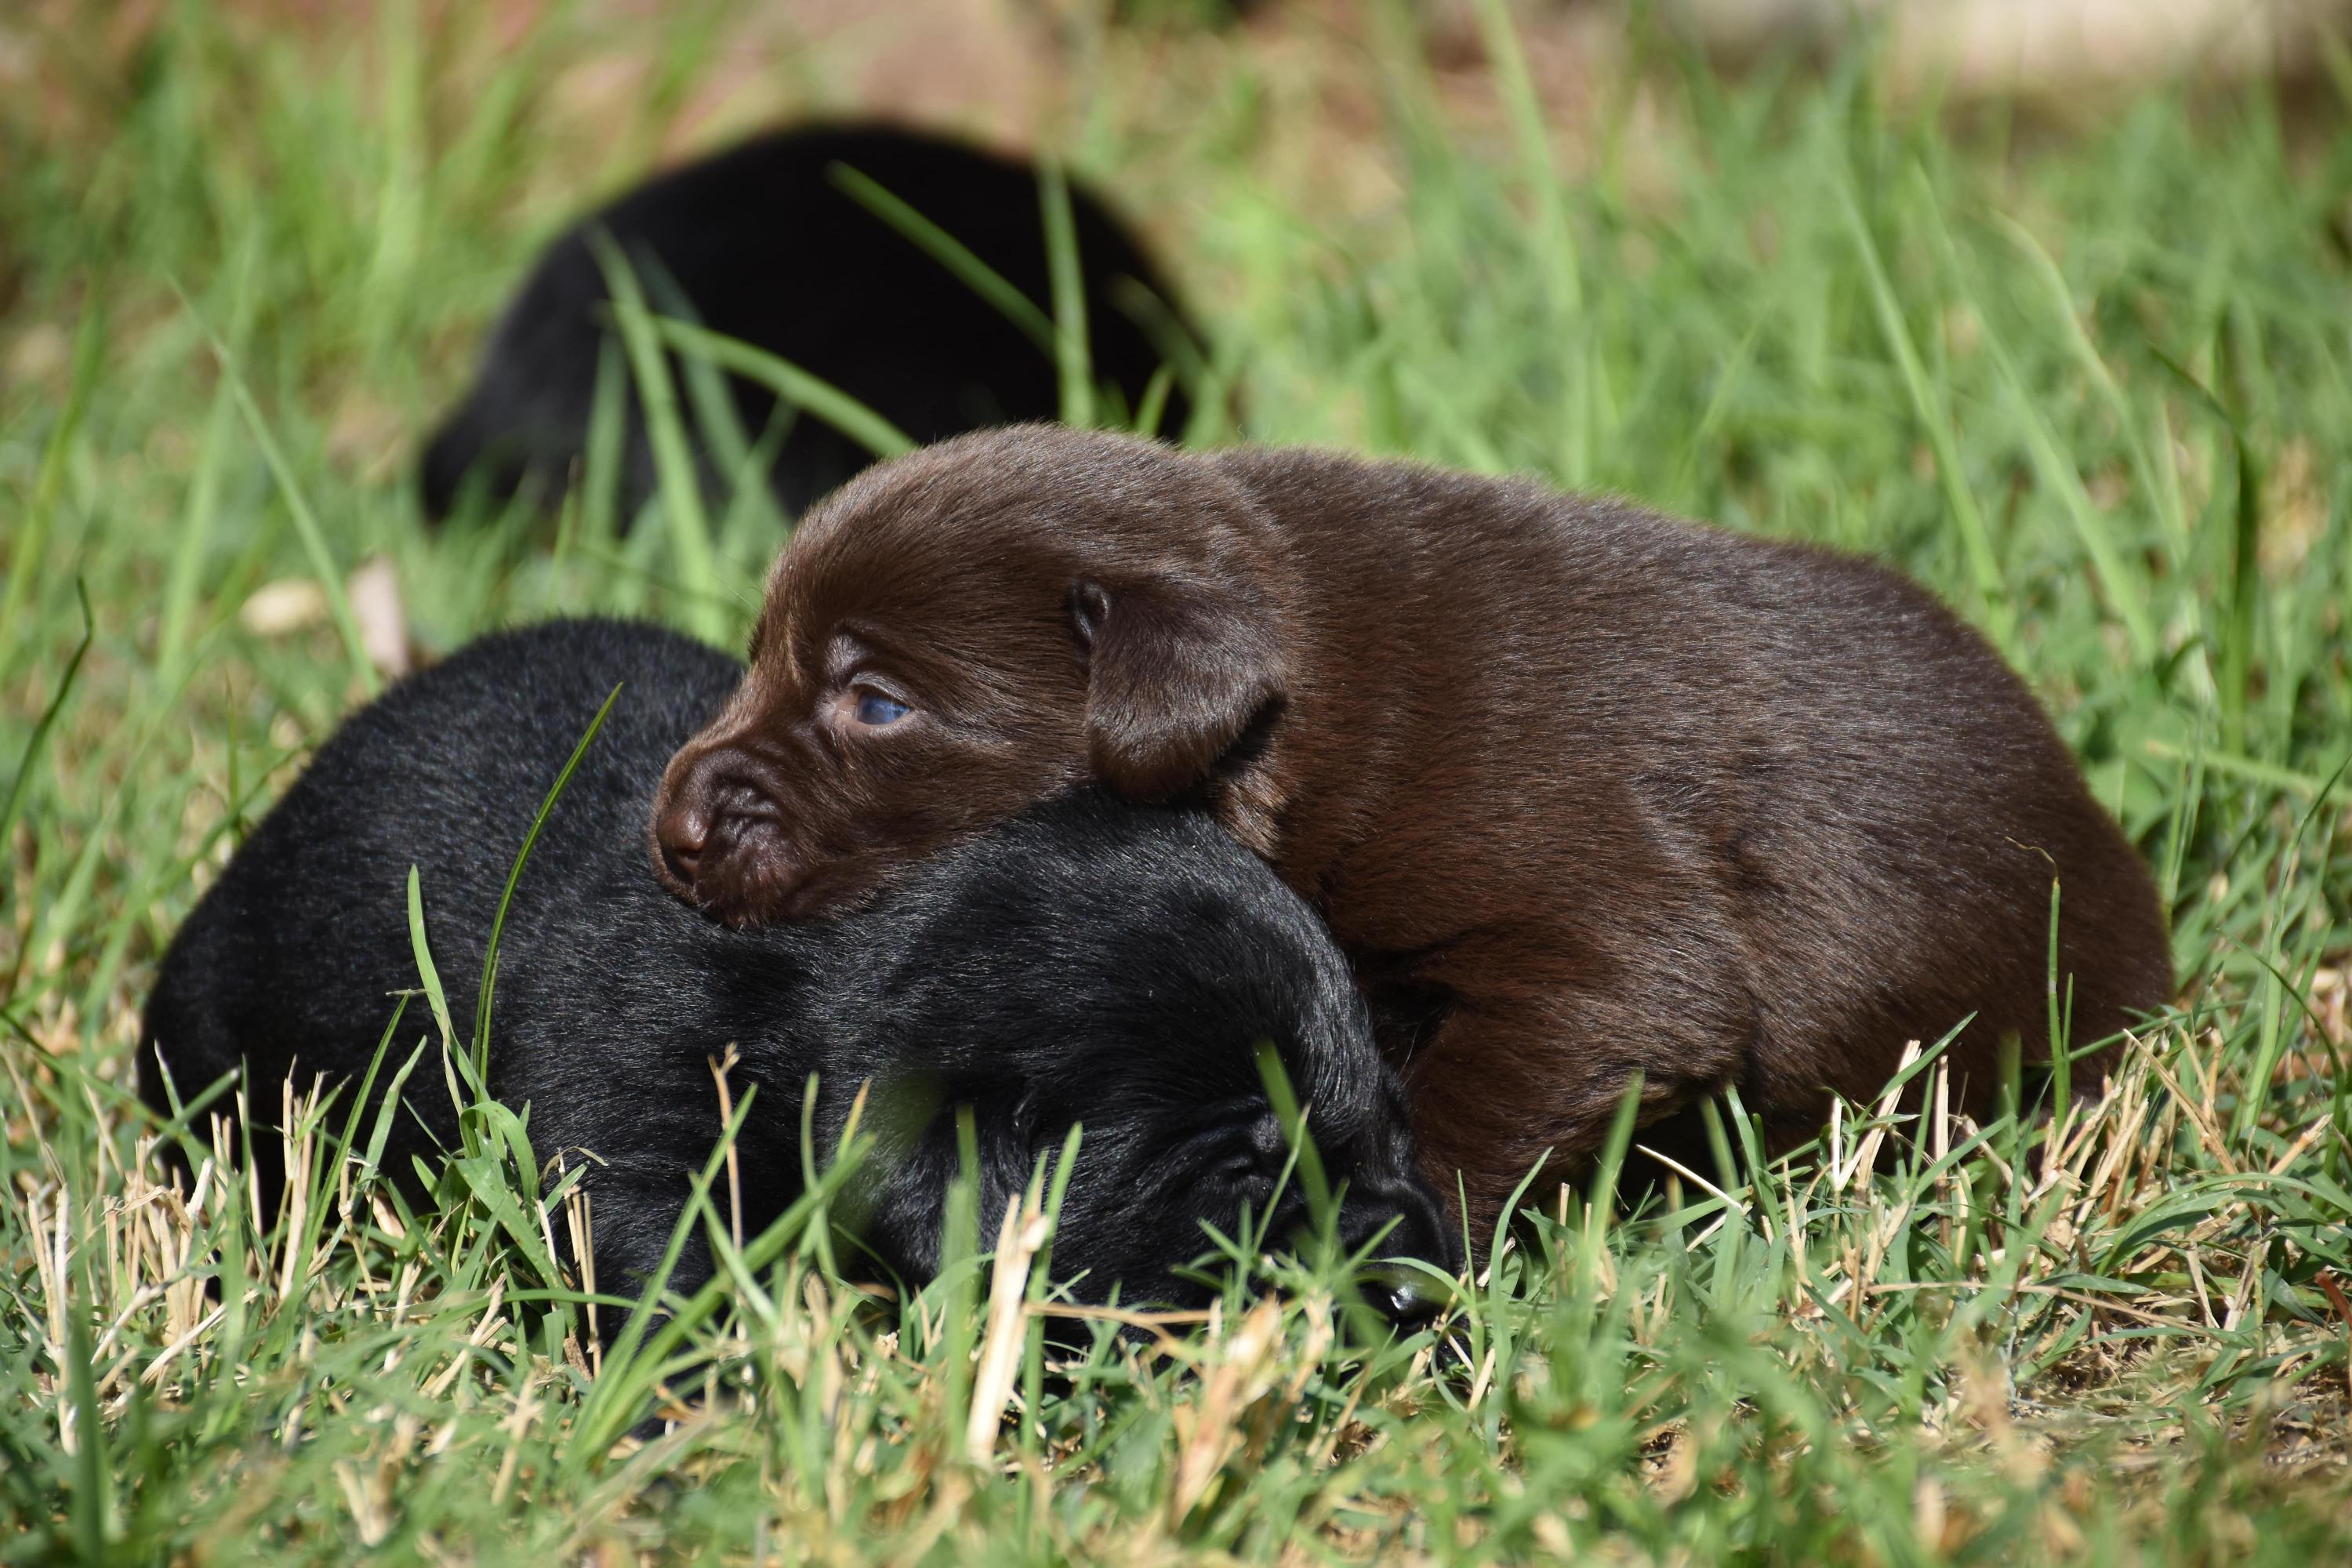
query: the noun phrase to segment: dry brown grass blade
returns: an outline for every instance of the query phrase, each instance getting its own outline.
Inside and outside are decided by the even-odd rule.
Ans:
[[[1889,1089],[1876,1105],[1874,1124],[1864,1134],[1851,1162],[1841,1171],[1832,1173],[1832,1188],[1843,1196],[1855,1181],[1864,1177],[1874,1168],[1875,1158],[1886,1136],[1891,1121],[1899,1107],[1900,1090]],[[1897,1076],[1909,1070],[1918,1059],[1923,1047],[1919,1039],[1907,1041],[1897,1066]]]
[[[965,1433],[966,1456],[975,1464],[986,1464],[992,1456],[1003,1411],[1010,1395],[1026,1337],[1027,1318],[1023,1309],[1035,1257],[1051,1233],[1051,1222],[1039,1207],[1008,1203],[1000,1229],[992,1268],[989,1307]]]
[[[482,1315],[465,1342],[465,1348],[451,1357],[447,1364],[426,1384],[423,1391],[426,1398],[438,1399],[446,1393],[473,1359],[467,1352],[479,1349],[488,1343],[504,1323],[500,1310],[506,1285],[505,1277],[493,1279]]]
[[[744,1247],[740,1172],[737,1145],[730,1140],[723,1152],[729,1195],[729,1218],[731,1244],[739,1255]],[[736,1044],[730,1041],[722,1056],[706,1058],[716,1086],[719,1123],[722,1130],[733,1121],[733,1105],[728,1076],[741,1059]]]
[[[1268,1363],[1280,1342],[1281,1311],[1278,1302],[1271,1297],[1260,1300],[1229,1334],[1212,1340],[1196,1396],[1171,1412],[1180,1448],[1166,1517],[1169,1529],[1175,1529],[1205,1495],[1241,1440],[1239,1415],[1272,1386]]]

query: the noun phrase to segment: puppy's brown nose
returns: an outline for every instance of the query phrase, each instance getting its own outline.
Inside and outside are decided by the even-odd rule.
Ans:
[[[755,759],[725,744],[705,749],[691,744],[672,760],[656,799],[653,828],[657,866],[663,879],[681,899],[730,923],[771,918],[793,882],[792,859],[775,803]]]
[[[677,887],[689,889],[694,884],[710,836],[710,815],[706,803],[684,792],[673,792],[656,822],[656,837],[663,866]]]

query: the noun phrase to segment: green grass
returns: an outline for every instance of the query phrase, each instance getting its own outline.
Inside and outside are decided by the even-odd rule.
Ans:
[[[156,1188],[129,1070],[137,1005],[173,926],[304,754],[374,682],[342,591],[355,563],[387,556],[425,647],[556,612],[625,611],[740,639],[780,527],[763,506],[671,506],[624,537],[596,494],[561,524],[425,532],[402,484],[414,444],[516,268],[585,187],[638,168],[717,69],[718,11],[645,23],[571,9],[497,47],[475,8],[393,5],[309,40],[273,37],[183,4],[126,57],[102,7],[4,27],[45,84],[0,106],[0,1562],[1152,1562],[1192,1552],[1246,1561],[2339,1562],[2352,1550],[2352,1175],[2347,1099],[2352,507],[2352,141],[2261,93],[2127,100],[2062,133],[2005,111],[1895,103],[1864,58],[1728,80],[1655,44],[1602,74],[1589,134],[1552,139],[1501,6],[1477,8],[1500,68],[1475,111],[1385,28],[1359,62],[1381,113],[1347,136],[1298,118],[1300,56],[1192,37],[1087,46],[1105,74],[1071,117],[1071,172],[1141,193],[1209,306],[1246,437],[1345,445],[1622,491],[1738,528],[1869,550],[1936,585],[2026,671],[2157,870],[2172,914],[2182,1008],[2136,1047],[2107,1099],[2027,1126],[1850,1116],[1822,1152],[1726,1187],[1694,1179],[1671,1214],[1557,1215],[1480,1274],[1455,1323],[1467,1373],[1433,1372],[1425,1341],[1367,1346],[1318,1274],[1274,1265],[1234,1285],[1215,1321],[1045,1374],[1026,1254],[950,1209],[951,1268],[919,1299],[888,1307],[833,1275],[818,1196],[766,1237],[721,1238],[732,1285],[598,1371],[543,1242],[572,1219],[493,1115],[417,1213],[333,1156],[343,1109],[312,1110],[296,1208],[256,1215],[227,1148],[195,1204]],[[237,615],[257,587],[313,578],[326,608],[306,629],[258,636]],[[613,58],[642,68],[624,106],[579,110],[549,85]],[[1352,202],[1319,184],[1375,158],[1393,181]],[[412,1006],[382,1071],[447,1026]],[[651,1443],[625,1435],[657,1408],[682,1421]]]

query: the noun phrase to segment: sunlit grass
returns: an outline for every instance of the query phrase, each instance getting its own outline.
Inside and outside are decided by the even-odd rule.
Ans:
[[[398,5],[321,39],[268,38],[184,6],[110,76],[97,30],[26,37],[80,97],[0,105],[0,1561],[737,1561],[1362,1560],[2335,1562],[2352,1542],[2347,1026],[2352,421],[2344,245],[2352,143],[2254,95],[2190,106],[2159,92],[2064,137],[1891,107],[1865,60],[1730,81],[1653,44],[1567,176],[1497,6],[1478,8],[1497,60],[1496,136],[1465,137],[1395,31],[1377,34],[1394,200],[1370,216],[1266,184],[1244,154],[1279,91],[1237,45],[1228,96],[1188,100],[1177,274],[1200,279],[1219,339],[1192,377],[1233,377],[1240,436],[1344,445],[1622,491],[1738,528],[1864,549],[1914,572],[1992,635],[2035,686],[2156,869],[2174,922],[2180,1008],[2130,1047],[2109,1094],[2018,1125],[1852,1108],[1813,1153],[1748,1177],[1706,1169],[1643,1215],[1556,1213],[1473,1277],[1448,1338],[1368,1343],[1312,1267],[1244,1268],[1208,1323],[1099,1324],[1089,1355],[1044,1352],[1043,1219],[988,1237],[961,1211],[940,1279],[895,1304],[846,1282],[827,1258],[824,1190],[767,1237],[715,1235],[737,1278],[674,1332],[606,1365],[547,1258],[577,1208],[488,1143],[420,1206],[377,1183],[341,1102],[307,1111],[287,1213],[257,1213],[239,1151],[194,1115],[197,1191],[161,1186],[128,1056],[153,959],[232,844],[377,675],[336,608],[361,560],[388,558],[426,650],[503,623],[588,609],[646,615],[740,642],[782,527],[767,507],[669,496],[625,532],[609,504],[609,437],[564,519],[425,531],[404,484],[408,456],[501,289],[577,193],[640,164],[710,58],[709,28],[553,19],[500,53],[480,16]],[[646,91],[593,149],[564,133],[542,84],[608,49],[650,53]],[[1171,114],[1127,50],[1073,170],[1120,188],[1119,115]],[[257,588],[316,582],[316,615],[260,632],[239,620]],[[384,1071],[438,1030],[414,1005]]]

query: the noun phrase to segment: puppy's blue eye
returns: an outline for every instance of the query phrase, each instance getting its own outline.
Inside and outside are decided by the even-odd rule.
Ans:
[[[859,723],[876,727],[888,726],[905,717],[911,710],[907,705],[879,692],[864,691],[860,694],[856,711]]]

